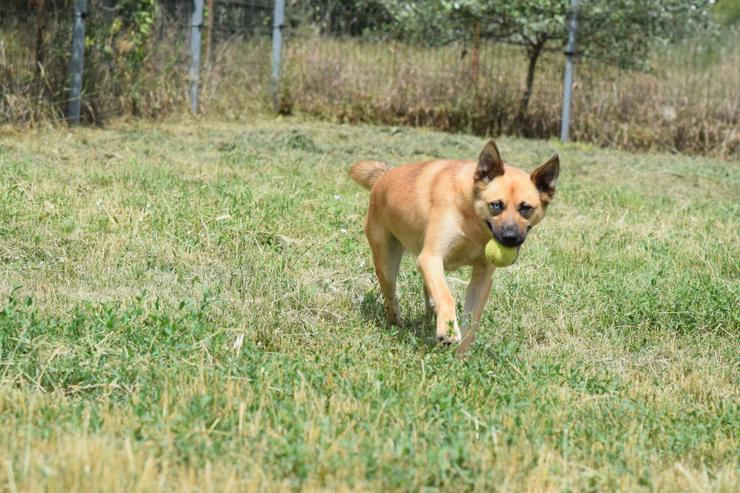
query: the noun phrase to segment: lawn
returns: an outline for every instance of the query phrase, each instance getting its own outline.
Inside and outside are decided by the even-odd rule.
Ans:
[[[433,328],[423,323],[422,282],[411,258],[404,259],[400,284],[405,329],[387,326],[361,225],[368,194],[346,177],[346,166],[365,157],[400,163],[432,157],[476,157],[485,140],[476,137],[390,127],[350,126],[291,119],[257,121],[248,125],[216,123],[115,124],[106,129],[2,130],[0,151],[0,491],[344,491],[348,490],[455,491],[736,491],[738,482],[740,346],[740,163],[668,154],[632,154],[579,145],[501,137],[498,141],[505,160],[530,169],[558,151],[562,165],[559,192],[546,220],[531,233],[515,266],[498,271],[476,344],[465,360],[434,343]],[[447,276],[460,301],[467,270]]]

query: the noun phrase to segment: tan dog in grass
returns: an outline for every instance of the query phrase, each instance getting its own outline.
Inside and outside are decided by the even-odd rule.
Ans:
[[[405,165],[391,169],[383,162],[365,161],[356,163],[349,170],[350,177],[371,192],[365,230],[370,245],[387,316],[390,323],[400,325],[401,320],[396,292],[396,281],[403,252],[409,251],[418,257],[418,265],[423,278],[426,310],[428,317],[436,310],[436,338],[445,343],[460,343],[459,350],[465,352],[472,342],[491,289],[494,268],[485,258],[484,247],[493,236],[501,244],[517,248],[525,241],[528,231],[543,219],[548,205],[555,195],[555,184],[559,174],[559,159],[557,154],[530,174],[503,162],[495,143],[492,139],[485,147],[477,160],[439,160]],[[456,314],[455,301],[445,281],[445,270],[453,270],[466,265],[472,266],[472,275],[467,290],[461,329]]]

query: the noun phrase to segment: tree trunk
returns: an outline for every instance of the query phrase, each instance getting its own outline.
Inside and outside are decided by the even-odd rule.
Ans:
[[[471,79],[476,83],[478,79],[479,68],[480,62],[480,23],[476,23],[475,28],[472,51],[471,68]]]
[[[44,62],[44,34],[46,26],[46,11],[45,0],[39,0],[36,2],[37,20],[37,25],[35,47],[35,79],[39,89],[43,87],[41,79],[42,73],[42,66]]]
[[[546,40],[538,40],[537,43],[527,46],[527,53],[529,60],[525,91],[524,92],[520,105],[518,117],[519,125],[524,129],[527,119],[527,115],[529,103],[532,93],[535,75],[536,65],[539,57],[542,52]]]

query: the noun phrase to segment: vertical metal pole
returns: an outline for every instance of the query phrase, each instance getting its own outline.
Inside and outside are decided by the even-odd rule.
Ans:
[[[564,80],[563,105],[562,109],[561,132],[561,141],[566,142],[569,140],[570,115],[572,95],[573,77],[573,60],[575,53],[575,38],[577,26],[577,14],[578,0],[571,0],[571,15],[569,21],[568,39],[565,53],[566,57]]]
[[[83,75],[84,47],[85,25],[85,21],[87,14],[87,0],[75,0],[75,16],[72,49],[72,56],[70,62],[70,76],[71,82],[70,97],[68,111],[68,118],[71,123],[78,124],[80,120],[80,110]]]
[[[285,4],[285,0],[275,0],[274,5],[272,51],[272,73],[271,88],[274,110],[278,111],[280,107],[280,77],[281,67],[282,45],[282,31],[284,24]]]
[[[191,33],[190,40],[191,62],[189,70],[191,110],[194,115],[198,112],[198,97],[200,73],[201,43],[201,30],[203,22],[203,0],[194,0],[194,6],[191,18]]]

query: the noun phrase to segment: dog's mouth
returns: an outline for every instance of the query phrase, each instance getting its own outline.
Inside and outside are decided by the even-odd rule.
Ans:
[[[485,220],[485,223],[494,238],[495,238],[495,235],[493,227],[490,221],[491,220]]]
[[[498,243],[507,247],[519,249],[526,239],[526,234],[522,236],[519,235],[511,237],[507,237],[501,234],[496,233],[492,224],[490,220],[486,219],[485,221],[486,225],[491,233],[494,240],[498,242]]]

